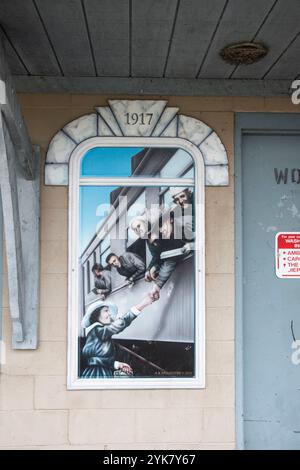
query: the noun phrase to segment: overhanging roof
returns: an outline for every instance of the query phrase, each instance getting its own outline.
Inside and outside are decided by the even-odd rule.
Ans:
[[[215,95],[278,95],[288,93],[290,82],[300,75],[299,55],[300,45],[300,1],[294,0],[88,0],[1,0],[0,11],[0,23],[5,40],[10,68],[14,76],[17,91],[37,92],[136,93]],[[233,66],[224,62],[218,54],[224,46],[235,42],[255,40],[264,43],[269,49],[267,56],[256,64],[244,66]]]

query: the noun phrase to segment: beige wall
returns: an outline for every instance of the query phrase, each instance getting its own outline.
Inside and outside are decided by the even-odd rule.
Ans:
[[[8,305],[6,272],[4,272],[4,337],[7,357],[0,378],[0,448],[55,448],[146,449],[229,449],[235,448],[234,401],[234,238],[233,167],[234,112],[295,112],[295,106],[286,98],[215,98],[169,97],[169,106],[180,106],[180,113],[201,119],[217,131],[228,152],[230,168],[230,187],[212,187],[206,189],[206,378],[207,385],[205,390],[66,391],[67,286],[67,188],[41,186],[41,286],[40,309],[40,345],[37,351],[15,351],[10,348],[10,326]],[[104,105],[108,97],[95,95],[28,95],[19,95],[25,119],[33,142],[41,147],[43,159],[50,139],[60,128],[73,119],[92,111],[94,105]]]

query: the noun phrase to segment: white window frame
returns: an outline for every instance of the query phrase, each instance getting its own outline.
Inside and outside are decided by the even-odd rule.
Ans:
[[[86,389],[197,389],[205,387],[205,257],[204,253],[205,241],[205,190],[205,169],[202,155],[199,149],[192,143],[182,138],[146,137],[94,137],[84,141],[75,148],[70,158],[69,173],[69,232],[68,319],[68,389],[73,390]],[[181,148],[191,154],[195,164],[194,193],[195,203],[197,208],[196,217],[195,287],[195,346],[194,350],[195,376],[190,378],[165,377],[159,378],[115,378],[85,379],[78,377],[78,334],[80,329],[79,320],[79,304],[78,300],[79,276],[78,256],[79,252],[79,214],[80,194],[79,189],[82,184],[89,185],[97,184],[104,186],[115,185],[119,182],[131,186],[138,185],[153,186],[158,184],[163,186],[172,185],[173,179],[155,177],[151,178],[125,178],[80,178],[80,162],[83,156],[91,149],[97,147],[142,147]],[[182,179],[182,186],[189,185],[188,180]]]

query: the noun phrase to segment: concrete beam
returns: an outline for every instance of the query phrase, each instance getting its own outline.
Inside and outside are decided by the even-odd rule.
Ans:
[[[6,244],[6,251],[8,271],[8,282],[10,305],[10,309],[12,324],[12,335],[16,342],[23,342],[22,310],[24,303],[24,287],[23,283],[24,277],[20,220],[18,201],[16,168],[14,164],[15,160],[14,155],[14,150],[6,124],[0,113],[0,183],[4,216],[4,228]]]
[[[9,302],[12,325],[12,347],[18,349],[35,349],[37,345],[37,337],[39,297],[39,159],[39,151],[32,146],[21,112],[5,56],[4,49],[0,38],[0,181],[8,273]]]
[[[183,79],[161,78],[133,78],[111,77],[76,77],[46,76],[14,76],[14,82],[17,92],[30,93],[52,93],[117,94],[167,95],[196,96],[288,96],[290,93],[291,80],[273,80],[219,79]]]
[[[12,325],[12,347],[18,349],[35,349],[37,345],[38,312],[39,296],[39,177],[32,181],[26,179],[20,174],[15,150],[8,126],[2,113],[0,111],[0,183],[2,202],[8,274],[9,302]],[[34,165],[38,168],[38,154],[36,150]]]

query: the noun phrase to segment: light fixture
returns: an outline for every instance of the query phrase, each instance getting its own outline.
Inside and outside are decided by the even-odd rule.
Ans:
[[[265,57],[268,52],[268,48],[262,44],[258,43],[248,42],[242,42],[240,43],[236,43],[225,47],[220,51],[220,55],[224,61],[232,65],[249,65],[254,63]]]

